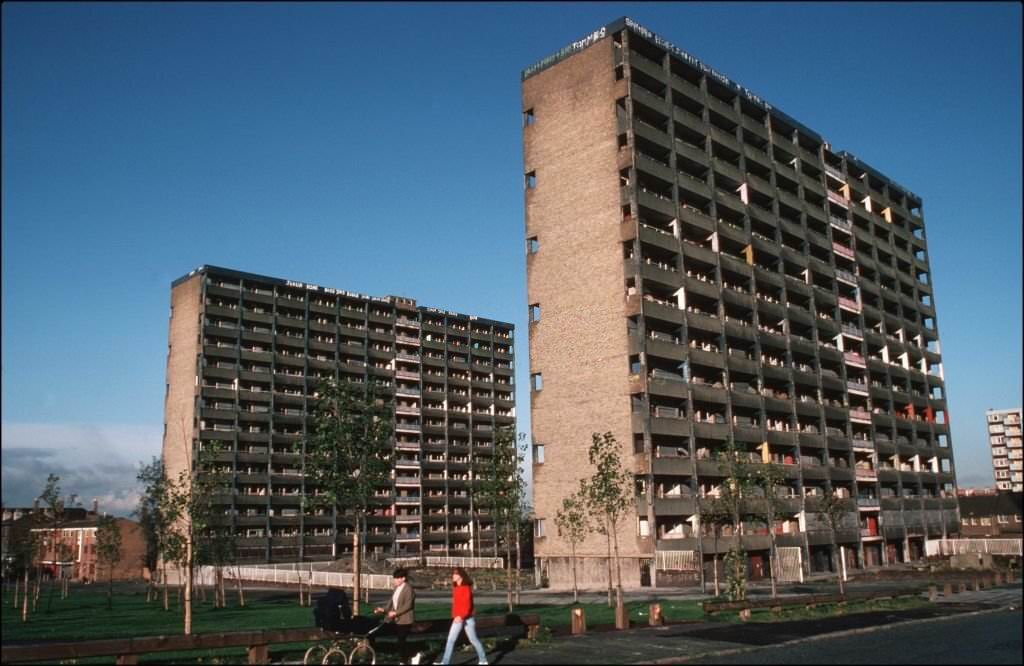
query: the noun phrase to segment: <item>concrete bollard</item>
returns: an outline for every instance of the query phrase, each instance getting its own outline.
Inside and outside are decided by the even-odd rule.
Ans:
[[[972,590],[975,591],[979,591],[980,589],[980,582],[978,578],[974,577],[972,581]]]
[[[664,620],[661,607],[659,603],[655,603],[649,605],[649,622],[650,626],[664,626]]]
[[[931,602],[935,602],[938,596],[937,585],[929,585],[928,592],[928,600]]]
[[[953,584],[949,582],[944,583],[943,596],[946,597],[950,597],[953,593]]]
[[[585,609],[581,607],[578,607],[571,609],[571,635],[581,635],[586,633],[586,626]]]

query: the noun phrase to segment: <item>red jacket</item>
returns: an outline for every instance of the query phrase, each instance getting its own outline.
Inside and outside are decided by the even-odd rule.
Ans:
[[[473,616],[473,601],[472,586],[463,584],[453,586],[452,591],[452,618],[459,617],[464,619]]]

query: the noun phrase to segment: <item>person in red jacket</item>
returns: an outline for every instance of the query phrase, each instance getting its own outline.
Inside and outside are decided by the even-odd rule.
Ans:
[[[473,617],[473,602],[472,581],[464,569],[457,567],[452,572],[453,585],[452,590],[452,615],[453,619],[442,661],[436,663],[445,665],[450,663],[455,644],[462,630],[465,629],[467,637],[475,649],[479,659],[478,664],[487,664],[486,653],[475,631],[475,621]]]

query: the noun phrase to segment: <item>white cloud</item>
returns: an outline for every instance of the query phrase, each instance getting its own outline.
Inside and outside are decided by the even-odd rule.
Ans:
[[[3,423],[0,427],[0,451],[2,455],[2,473],[3,501],[6,506],[29,506],[43,488],[49,473],[61,476],[60,485],[65,496],[76,493],[83,506],[90,506],[94,498],[99,501],[100,509],[118,515],[126,515],[134,509],[138,498],[136,475],[140,462],[148,462],[161,451],[162,427],[124,424],[71,424]]]

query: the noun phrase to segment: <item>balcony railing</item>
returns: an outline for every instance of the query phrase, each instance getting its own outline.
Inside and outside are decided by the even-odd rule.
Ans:
[[[864,497],[857,497],[857,503],[858,507],[869,508],[880,507],[880,501],[878,498]]]
[[[855,258],[855,254],[853,250],[837,242],[833,242],[832,247],[833,251],[838,254],[852,260]]]
[[[857,312],[861,312],[861,305],[856,301],[852,299],[844,297],[838,297],[839,305],[847,308]]]
[[[846,208],[849,206],[847,200],[837,193],[829,190],[827,194],[829,201]]]
[[[859,353],[848,351],[843,353],[844,361],[854,365],[858,365],[862,367],[866,365],[864,357],[859,354]]]
[[[860,392],[866,394],[868,393],[868,385],[862,382],[851,381],[847,381],[847,389],[851,391],[855,391]]]

